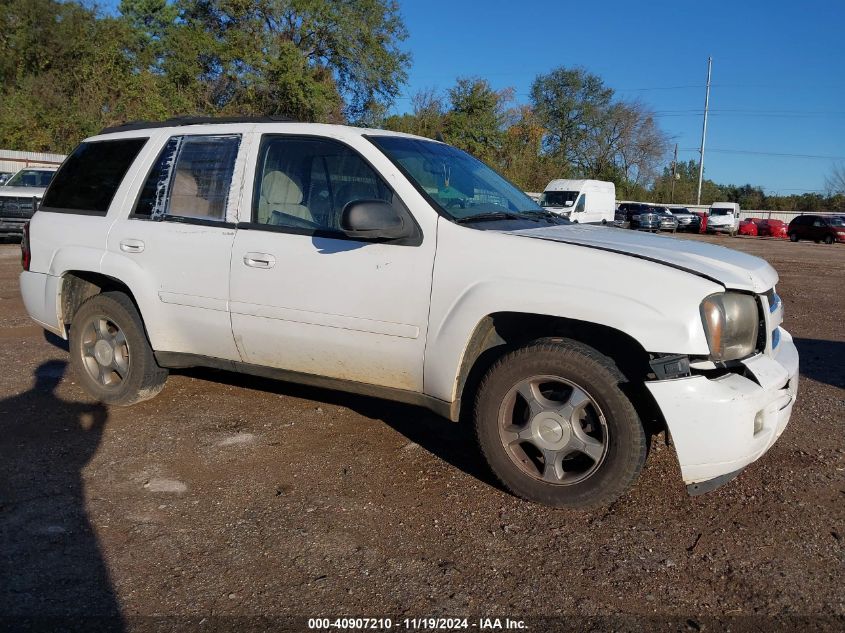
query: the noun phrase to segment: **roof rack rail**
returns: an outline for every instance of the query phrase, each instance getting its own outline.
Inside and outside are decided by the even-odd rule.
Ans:
[[[297,122],[287,117],[271,115],[263,116],[227,116],[223,117],[201,116],[179,116],[170,118],[163,121],[146,121],[142,120],[132,121],[119,125],[107,127],[101,130],[99,134],[103,134],[153,128],[171,127],[206,124],[245,123],[264,123]]]

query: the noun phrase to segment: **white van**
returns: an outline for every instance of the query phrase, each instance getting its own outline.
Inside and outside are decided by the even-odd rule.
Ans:
[[[721,232],[730,234],[731,236],[736,235],[738,228],[740,212],[740,206],[738,203],[726,202],[714,202],[709,210],[706,228],[707,233],[714,233]]]
[[[606,224],[614,220],[615,206],[615,185],[611,182],[592,180],[575,180],[560,179],[549,182],[541,198],[541,203],[543,207],[553,212],[564,216],[577,223]]]

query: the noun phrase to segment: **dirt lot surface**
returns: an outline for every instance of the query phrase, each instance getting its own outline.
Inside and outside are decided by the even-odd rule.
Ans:
[[[105,407],[89,399],[66,368],[68,357],[59,340],[47,336],[28,319],[18,293],[18,246],[0,245],[0,612],[4,616],[120,616],[99,624],[113,628],[246,628],[245,622],[228,616],[269,616],[265,628],[305,628],[303,617],[352,615],[378,617],[470,616],[470,629],[479,616],[525,618],[532,630],[659,628],[672,616],[674,630],[770,630],[788,628],[843,630],[845,620],[845,247],[760,239],[696,237],[765,257],[780,273],[787,323],[801,352],[801,385],[791,424],[770,452],[727,486],[702,497],[687,497],[672,448],[657,439],[636,488],[609,508],[588,512],[556,511],[522,501],[501,491],[486,470],[464,428],[412,407],[210,370],[175,371],[159,397],[131,408]],[[0,626],[23,627],[22,620],[5,619]],[[152,615],[186,618],[149,620]]]

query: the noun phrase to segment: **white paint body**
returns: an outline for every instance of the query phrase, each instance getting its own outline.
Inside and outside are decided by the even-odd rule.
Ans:
[[[544,196],[551,192],[573,192],[575,201],[569,206],[551,206],[544,202],[544,207],[548,210],[564,216],[577,223],[584,224],[606,224],[613,223],[616,205],[615,193],[615,186],[613,182],[585,179],[578,180],[562,179],[552,180],[545,188]]]
[[[33,319],[56,334],[67,336],[60,301],[64,274],[74,270],[100,273],[124,282],[136,298],[153,350],[208,356],[420,393],[447,403],[455,402],[461,363],[474,330],[486,316],[504,311],[563,317],[604,325],[627,333],[648,352],[706,356],[709,351],[698,308],[705,297],[729,289],[761,294],[773,289],[778,275],[764,260],[720,247],[604,227],[565,225],[515,231],[478,230],[443,218],[382,152],[362,135],[387,132],[315,124],[265,123],[166,128],[121,133],[95,138],[150,137],[114,197],[106,217],[40,212],[31,220],[31,268],[19,277],[24,302]],[[381,174],[412,213],[423,235],[419,246],[361,242],[259,230],[238,224],[249,222],[256,160],[261,134],[305,134],[337,139],[358,152]],[[780,344],[743,362],[756,381],[736,374],[713,380],[703,376],[647,382],[674,438],[684,480],[690,484],[734,471],[760,456],[786,426],[797,387],[798,356],[789,334],[782,331]],[[170,135],[234,133],[243,134],[224,226],[202,226],[134,219],[128,217],[151,166]],[[255,253],[272,256],[276,265],[266,270],[244,265]],[[757,414],[764,416],[763,433],[753,433]],[[769,316],[771,328],[779,328],[780,312]],[[127,252],[125,244],[143,246]]]

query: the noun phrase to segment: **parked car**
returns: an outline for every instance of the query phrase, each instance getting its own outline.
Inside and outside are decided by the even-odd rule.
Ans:
[[[703,234],[707,232],[708,216],[706,212],[700,211],[695,211],[691,213],[694,213],[699,219],[699,233]]]
[[[716,202],[710,208],[706,231],[709,233],[726,233],[732,236],[737,234],[739,222],[740,207],[738,203],[720,202]]]
[[[788,236],[787,224],[781,220],[773,219],[768,219],[766,220],[761,220],[758,225],[759,235],[786,239]]]
[[[657,211],[654,206],[644,203],[621,203],[615,214],[614,226],[625,228],[652,231],[656,232],[660,230],[660,215]]]
[[[812,240],[817,243],[822,241],[829,245],[835,242],[845,242],[845,220],[840,216],[803,215],[795,218],[790,222],[787,230],[790,241],[796,242],[803,239]]]
[[[53,168],[27,168],[19,171],[0,188],[0,237],[18,236],[22,234],[24,224],[32,215],[57,169]]]
[[[685,208],[672,208],[671,212],[678,222],[677,230],[680,231],[694,232],[698,233],[700,231],[701,219],[699,215],[691,212]]]
[[[758,236],[758,226],[754,219],[746,219],[739,222],[738,231],[738,235],[753,236]]]
[[[660,214],[659,225],[659,230],[667,230],[675,233],[678,228],[678,221],[674,216],[671,210],[666,207],[658,206],[654,208]]]
[[[3,186],[14,174],[14,172],[10,172],[0,171],[0,186]]]
[[[382,130],[259,119],[179,119],[157,124],[130,123],[85,140],[65,161],[24,233],[20,287],[26,309],[36,322],[69,342],[70,361],[79,384],[100,402],[126,406],[159,394],[171,368],[206,366],[355,392],[424,406],[454,421],[471,416],[482,452],[503,486],[519,496],[556,507],[607,504],[631,487],[645,461],[651,423],[666,421],[688,490],[694,495],[718,487],[762,455],[785,430],[798,390],[798,353],[782,324],[782,304],[776,292],[777,272],[761,258],[713,246],[573,224],[544,210],[481,162],[441,142]],[[331,442],[331,429],[313,430]]]

